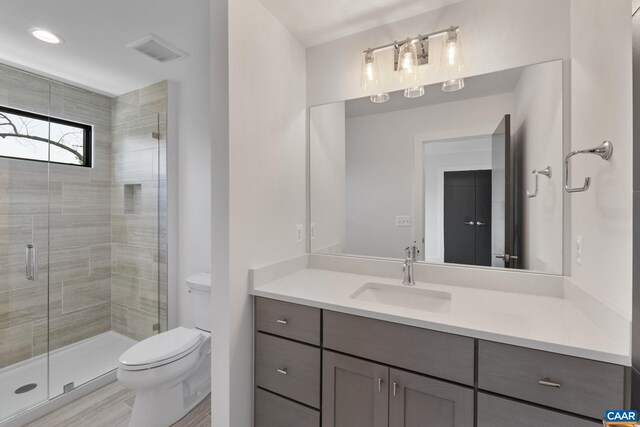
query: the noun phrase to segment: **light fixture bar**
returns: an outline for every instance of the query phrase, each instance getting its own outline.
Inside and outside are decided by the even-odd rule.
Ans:
[[[410,39],[412,43],[414,43],[428,40],[430,38],[441,37],[452,31],[458,31],[459,26],[452,26],[446,29],[434,32],[424,35],[420,34]],[[383,45],[373,48],[364,50],[363,53],[374,53],[391,49],[397,47],[400,42],[394,41],[394,42]]]

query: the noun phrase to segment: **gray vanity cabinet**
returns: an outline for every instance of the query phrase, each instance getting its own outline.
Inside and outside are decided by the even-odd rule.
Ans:
[[[474,393],[473,389],[468,388],[422,376],[391,368],[390,373],[389,427],[462,427],[473,426],[474,410]]]
[[[389,368],[385,366],[324,350],[323,355],[323,386],[322,427],[388,427],[388,403],[389,389],[388,384]]]

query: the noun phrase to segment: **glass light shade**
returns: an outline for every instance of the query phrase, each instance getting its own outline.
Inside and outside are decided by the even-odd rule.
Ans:
[[[398,54],[397,75],[400,82],[407,83],[415,82],[418,77],[418,67],[417,50],[416,45],[410,40],[408,40],[398,48]]]
[[[449,79],[455,79],[461,77],[464,66],[463,50],[460,35],[456,30],[449,30],[443,38],[443,43],[441,53],[441,60],[440,64],[441,72]]]
[[[416,98],[423,96],[425,92],[425,90],[424,86],[418,86],[414,87],[408,88],[404,90],[404,96],[409,99]]]
[[[361,83],[363,90],[367,91],[379,87],[379,73],[377,64],[375,61],[374,55],[372,51],[367,51],[364,55],[362,66]]]
[[[442,91],[447,92],[453,92],[459,90],[460,90],[465,87],[464,79],[462,78],[457,78],[459,79],[454,79],[448,80],[442,83]]]
[[[389,94],[387,93],[379,93],[381,94],[377,94],[370,97],[371,102],[376,103],[384,103],[388,101],[389,99]]]

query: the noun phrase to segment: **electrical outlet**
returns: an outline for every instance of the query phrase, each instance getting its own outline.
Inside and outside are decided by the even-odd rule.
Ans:
[[[412,220],[411,216],[407,215],[399,215],[397,216],[396,217],[396,226],[399,227],[411,227],[412,225]]]
[[[297,224],[296,227],[296,241],[297,243],[301,243],[303,240],[303,225],[301,224]]]
[[[310,223],[310,238],[311,240],[315,240],[316,237],[315,232],[315,223],[311,222],[313,223]]]
[[[583,264],[583,237],[579,235],[576,239],[575,246],[575,256],[576,262],[579,266]]]

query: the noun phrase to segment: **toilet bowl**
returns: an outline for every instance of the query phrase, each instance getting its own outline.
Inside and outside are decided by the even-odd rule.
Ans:
[[[210,275],[200,274],[187,279],[193,306],[198,308],[195,328],[178,327],[148,338],[136,344],[120,356],[117,377],[122,385],[134,391],[136,395],[130,423],[130,427],[158,427],[169,426],[184,416],[210,393],[210,364],[211,342],[208,304],[202,304],[201,298],[210,293]]]

